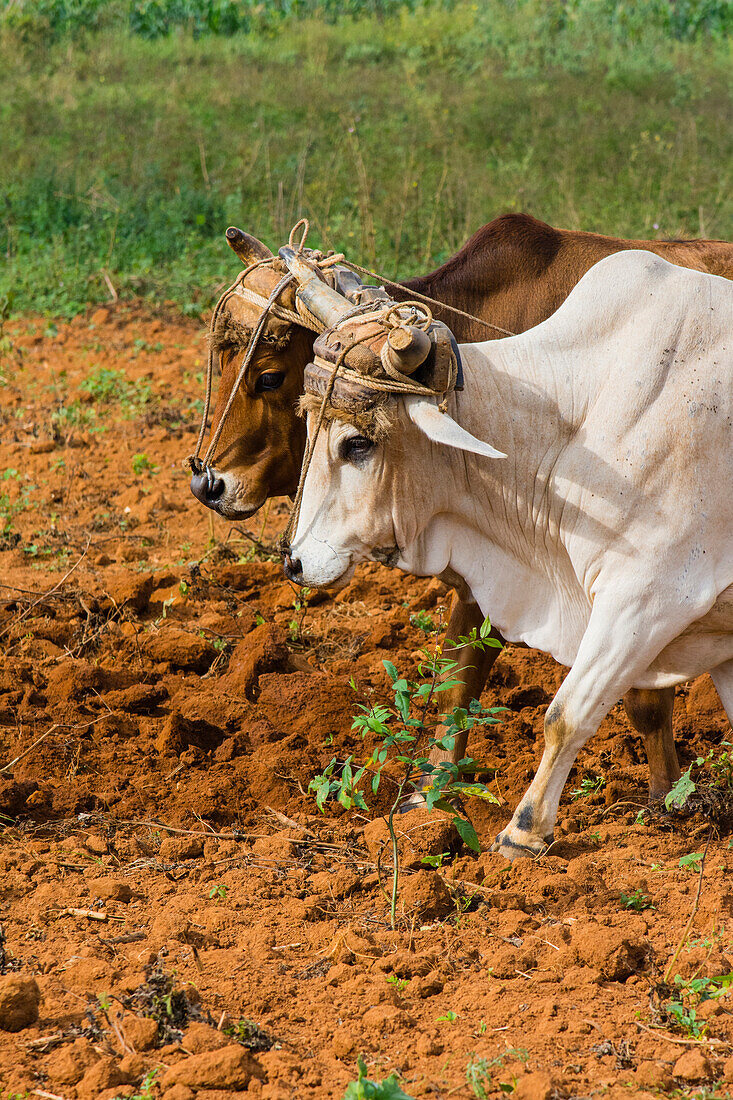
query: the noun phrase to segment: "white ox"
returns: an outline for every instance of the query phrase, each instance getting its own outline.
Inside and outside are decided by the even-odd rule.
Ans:
[[[387,559],[406,572],[460,581],[506,638],[546,652],[571,669],[545,714],[545,748],[537,774],[494,847],[509,858],[541,852],[551,840],[560,796],[576,754],[627,689],[673,686],[709,670],[729,718],[733,720],[733,283],[673,265],[644,251],[628,251],[606,258],[593,267],[549,320],[515,338],[461,346],[466,388],[451,397],[447,416],[425,398],[394,398],[396,423],[385,439],[374,443],[339,416],[321,429],[306,480],[290,564],[301,584],[324,587],[349,578],[358,561]],[[480,439],[488,440],[508,458],[494,457]]]

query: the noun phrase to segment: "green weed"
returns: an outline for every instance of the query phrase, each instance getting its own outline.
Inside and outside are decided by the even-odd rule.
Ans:
[[[699,852],[695,852],[687,854],[679,858],[679,868],[692,871],[697,874],[700,870],[700,866],[703,858],[703,853]]]
[[[511,1094],[516,1088],[516,1077],[512,1076],[511,1081],[494,1084],[494,1072],[508,1061],[518,1061],[524,1065],[528,1060],[528,1052],[522,1048],[510,1048],[491,1059],[473,1056],[469,1060],[466,1069],[466,1083],[478,1100],[488,1100],[489,1096],[497,1091],[502,1094]]]
[[[357,1060],[358,1079],[348,1084],[344,1096],[344,1100],[414,1100],[400,1088],[397,1076],[394,1073],[380,1082],[370,1081],[367,1076],[367,1067],[363,1057],[359,1056]]]
[[[651,898],[643,893],[640,889],[638,889],[629,894],[620,893],[620,900],[625,908],[640,912],[649,909],[654,909],[655,907],[652,903]]]
[[[377,740],[368,760],[358,767],[352,754],[344,762],[334,758],[323,772],[310,781],[309,790],[314,792],[317,806],[322,812],[327,799],[334,798],[347,809],[368,809],[362,785],[368,785],[373,795],[377,792],[385,765],[389,760],[401,767],[401,774],[387,818],[392,850],[392,886],[390,904],[391,923],[394,928],[399,877],[399,852],[393,818],[415,771],[421,773],[424,783],[422,791],[427,809],[437,808],[452,815],[455,828],[466,845],[478,852],[481,848],[472,823],[457,813],[450,799],[458,797],[477,797],[496,804],[498,800],[484,784],[463,780],[461,774],[474,770],[474,761],[467,757],[457,763],[430,763],[429,754],[434,747],[451,753],[459,733],[470,731],[474,726],[496,724],[501,707],[483,708],[477,700],[472,700],[468,708],[455,707],[452,712],[439,715],[432,714],[437,695],[460,685],[453,675],[459,664],[454,658],[443,656],[444,648],[436,645],[433,651],[421,649],[418,667],[419,681],[402,677],[391,660],[383,660],[394,697],[394,706],[357,704],[360,712],[354,718],[352,729]],[[458,643],[447,641],[448,653],[466,647],[481,650],[501,644],[490,636],[491,625],[487,618],[478,630],[474,629],[468,637],[461,636]],[[437,718],[446,732],[439,738],[430,728]]]
[[[579,787],[571,791],[571,800],[576,801],[581,798],[590,796],[600,792],[605,785],[606,781],[605,776],[601,775],[595,776],[587,776],[581,782]]]
[[[137,453],[132,457],[131,464],[132,469],[136,476],[141,476],[144,472],[148,472],[152,474],[156,473],[158,469],[149,457],[144,453]]]

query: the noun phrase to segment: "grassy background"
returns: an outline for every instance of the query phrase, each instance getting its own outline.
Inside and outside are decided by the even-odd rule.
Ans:
[[[231,5],[244,15],[237,31],[193,19],[192,12],[223,12],[223,0],[144,0],[54,0],[32,6],[3,1],[0,11],[0,312],[43,311],[67,316],[109,295],[106,276],[120,294],[172,300],[189,313],[199,313],[238,266],[222,239],[231,222],[277,246],[303,213],[312,220],[311,242],[344,248],[351,257],[399,276],[426,270],[453,252],[477,226],[506,210],[526,210],[554,224],[624,235],[730,237],[733,226],[730,0],[567,0],[494,0],[420,5],[396,2],[341,5]],[[132,25],[133,12],[148,12],[150,27]]]

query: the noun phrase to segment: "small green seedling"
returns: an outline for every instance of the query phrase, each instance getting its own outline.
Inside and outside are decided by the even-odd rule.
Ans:
[[[437,1017],[437,1022],[447,1022],[451,1024],[455,1022],[458,1017],[457,1013],[449,1009],[444,1015]]]
[[[208,896],[210,900],[217,899],[225,900],[227,896],[227,887],[223,884],[217,884],[209,891]]]
[[[679,1029],[692,1038],[700,1038],[706,1030],[706,1024],[696,1019],[696,1009],[687,1007],[680,1001],[671,1001],[665,1005],[665,1011]]]
[[[441,852],[443,853],[432,855],[426,855],[421,859],[421,863],[435,869],[442,867],[445,862],[450,859],[450,852]]]
[[[361,1054],[357,1059],[358,1079],[349,1083],[346,1089],[343,1100],[415,1100],[402,1090],[394,1073],[380,1082],[370,1081],[367,1076],[367,1066]]]
[[[640,912],[649,909],[656,909],[652,903],[650,896],[646,895],[639,889],[638,889],[629,894],[620,893],[620,900],[625,908]]]
[[[428,635],[435,633],[438,629],[430,616],[426,611],[421,610],[410,616],[410,623],[419,630]]]
[[[697,852],[686,854],[679,859],[679,865],[680,869],[690,870],[696,873],[700,871],[700,865],[704,855],[704,853]]]
[[[396,991],[401,993],[409,986],[409,980],[401,979],[396,975],[391,973],[386,979],[389,984],[395,987]]]
[[[668,811],[679,810],[683,807],[689,796],[694,793],[696,789],[696,785],[691,776],[692,765],[685,771],[679,778],[665,797],[665,807]]]
[[[145,453],[136,453],[131,460],[132,469],[136,476],[140,476],[145,472],[155,473],[158,469]]]
[[[471,1057],[466,1068],[466,1084],[472,1091],[477,1100],[489,1100],[489,1096],[497,1090],[503,1094],[510,1094],[515,1091],[517,1082],[516,1076],[512,1075],[511,1081],[494,1084],[492,1071],[502,1067],[507,1060],[519,1061],[522,1065],[527,1063],[529,1057],[528,1052],[523,1048],[510,1048],[492,1059]]]
[[[581,798],[590,796],[600,792],[606,784],[606,778],[602,775],[588,776],[581,781],[580,786],[571,792],[571,800],[576,801]]]
[[[289,635],[292,642],[297,642],[302,639],[304,622],[308,609],[308,600],[312,592],[311,588],[303,587],[296,592],[293,602],[293,608],[297,617],[292,619],[288,624]]]

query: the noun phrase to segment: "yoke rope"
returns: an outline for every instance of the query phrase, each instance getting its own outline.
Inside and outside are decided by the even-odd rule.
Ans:
[[[210,324],[210,335],[214,332],[217,321],[231,298],[236,294],[262,311],[255,326],[236,380],[202,461],[199,457],[206,432],[211,404],[215,350],[212,343],[208,349],[204,405],[199,433],[194,451],[187,460],[193,472],[199,474],[206,469],[220,438],[227,418],[270,315],[291,324],[302,326],[316,333],[324,332],[325,325],[296,297],[296,312],[278,303],[277,298],[294,279],[290,273],[282,278],[268,298],[245,286],[244,281],[256,269],[275,265],[279,257],[273,256],[256,261],[241,271],[233,283],[221,296],[214,307]],[[394,288],[405,290],[403,285],[379,273],[345,259],[343,253],[317,254],[313,258],[319,268],[326,269],[339,264]],[[517,335],[509,330],[412,289],[412,296],[420,302],[463,317],[472,322],[508,336]],[[371,378],[370,385],[375,389],[406,393],[433,393],[417,383],[394,377],[389,383]],[[302,217],[291,229],[288,244],[299,253],[303,251],[310,227],[308,220]],[[322,409],[323,414],[339,368],[344,367],[343,356],[339,356],[339,361],[332,377]],[[345,367],[344,378],[357,378],[363,384],[364,378]],[[295,241],[298,229],[302,229],[300,241]],[[383,364],[391,377],[393,370],[387,365]],[[293,524],[289,523],[286,536]],[[320,429],[322,414],[317,425]],[[404,301],[400,306],[411,304]]]
[[[345,259],[340,262],[350,269],[391,286],[403,290],[408,290],[413,297],[423,302],[463,317],[475,323],[509,336],[516,336],[516,333],[455,307],[423,294],[411,288],[407,288],[402,284],[388,278],[384,275]]]
[[[225,422],[261,337],[268,317],[272,315],[280,319],[318,333],[324,331],[325,326],[303,303],[296,299],[297,313],[278,303],[277,299],[282,292],[295,278],[288,273],[267,297],[245,286],[244,281],[254,270],[273,265],[278,262],[278,257],[274,256],[256,261],[241,271],[231,286],[221,295],[213,310],[209,329],[210,335],[214,333],[217,322],[225,307],[233,296],[240,296],[246,301],[260,308],[261,312],[253,331],[246,353],[216,430],[211,439],[203,460],[199,457],[206,431],[211,402],[215,351],[211,343],[208,349],[204,405],[199,433],[194,451],[187,460],[192,472],[199,474],[207,467],[221,436]],[[309,221],[301,218],[293,227],[289,236],[289,245],[301,253],[309,231]],[[319,268],[326,269],[344,260],[343,253],[320,254],[316,253],[314,259]],[[295,235],[301,226],[303,230],[299,244],[295,242]]]
[[[371,375],[365,375],[345,365],[346,357],[356,346],[373,338],[373,332],[368,330],[342,348],[334,364],[318,355],[314,355],[314,364],[331,370],[312,435],[309,440],[302,466],[298,484],[287,525],[279,541],[280,553],[286,558],[290,553],[290,540],[297,526],[307,474],[313,458],[315,447],[335,385],[337,377],[355,382],[364,388],[380,392],[436,397],[436,391],[420,383],[385,363],[382,358],[382,366],[390,376],[384,379]],[[399,303],[392,303],[380,310],[374,310],[372,302],[361,307],[341,319],[335,328],[354,318],[359,311],[366,320],[380,321],[386,328],[391,329],[412,321],[427,330],[432,321],[432,312],[418,302],[407,301]],[[446,394],[455,388],[457,376],[457,363],[453,360]],[[405,320],[400,311],[413,308],[413,316]],[[421,322],[415,316],[415,307],[424,315]],[[445,411],[444,402],[440,410]]]

